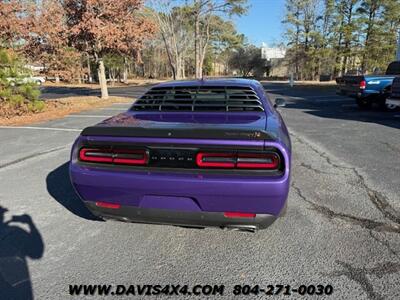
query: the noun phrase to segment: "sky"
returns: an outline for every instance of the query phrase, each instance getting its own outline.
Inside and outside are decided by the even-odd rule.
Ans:
[[[238,32],[245,34],[247,37],[249,42],[257,46],[261,46],[262,41],[266,43],[270,46],[277,44],[283,41],[284,26],[281,22],[285,13],[285,0],[248,0],[250,7],[246,15],[239,17],[234,17],[233,20],[237,27]]]

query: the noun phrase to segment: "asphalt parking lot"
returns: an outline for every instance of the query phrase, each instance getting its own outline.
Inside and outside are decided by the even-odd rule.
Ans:
[[[334,292],[330,299],[400,299],[400,112],[359,111],[352,99],[335,95],[334,89],[301,87],[291,88],[283,84],[264,84],[271,99],[282,97],[287,100],[287,107],[280,109],[291,134],[294,154],[292,182],[287,215],[267,229],[254,234],[213,229],[197,230],[178,227],[94,221],[79,200],[69,182],[67,164],[72,143],[82,128],[126,109],[127,104],[115,104],[111,107],[70,115],[62,119],[14,128],[0,127],[1,146],[0,171],[0,280],[11,281],[22,291],[32,290],[35,299],[58,299],[69,298],[68,289],[69,284],[205,284],[222,284],[226,285],[225,299],[232,299],[232,287],[237,284],[261,285],[279,284],[296,286],[314,284],[333,285]],[[123,94],[134,97],[143,92],[142,88],[111,89],[111,95]],[[73,95],[76,91],[56,91],[59,95]],[[52,89],[43,92],[45,97],[56,92]],[[286,300],[299,296],[280,296]],[[30,217],[13,218],[25,214]]]

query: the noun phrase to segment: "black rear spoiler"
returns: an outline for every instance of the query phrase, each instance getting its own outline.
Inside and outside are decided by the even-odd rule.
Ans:
[[[125,137],[141,137],[164,138],[191,138],[214,139],[227,139],[250,140],[275,140],[272,136],[265,131],[255,130],[231,129],[232,130],[210,129],[203,129],[199,128],[189,129],[150,128],[134,127],[125,127],[95,126],[84,128],[80,135],[84,136],[102,136]]]

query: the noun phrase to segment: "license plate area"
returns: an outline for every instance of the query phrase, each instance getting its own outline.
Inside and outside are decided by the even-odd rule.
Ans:
[[[198,149],[178,149],[176,148],[172,149],[150,148],[149,162],[149,166],[154,167],[179,168],[196,168],[196,154],[198,151]]]

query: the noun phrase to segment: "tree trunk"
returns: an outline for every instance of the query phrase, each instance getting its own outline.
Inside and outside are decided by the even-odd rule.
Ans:
[[[345,74],[347,71],[347,66],[349,58],[351,54],[351,36],[348,36],[348,34],[345,34],[345,38],[344,51],[345,51],[342,68],[342,74]],[[356,5],[352,2],[351,1],[347,11],[347,15],[346,19],[347,21],[347,25],[350,25],[352,21],[354,5]]]
[[[164,34],[162,33],[161,33],[166,49],[169,65],[170,65],[173,76],[173,80],[176,80],[176,70],[172,60],[171,53],[166,39]]]
[[[375,15],[377,7],[376,6],[376,2],[374,5],[372,2],[372,6],[370,8],[367,25],[366,35],[365,39],[364,48],[363,54],[361,60],[361,69],[364,74],[367,70],[367,53],[369,49],[369,45],[370,39],[372,32],[373,27],[375,23]]]
[[[115,70],[111,68],[109,70],[109,80],[111,84],[111,87],[114,87],[115,83],[116,76],[115,75]]]
[[[339,36],[338,42],[335,53],[335,62],[334,69],[333,74],[334,72],[334,77],[338,77],[339,75],[340,70],[341,56],[341,51],[342,37],[342,33],[340,33]],[[342,73],[341,75],[343,75]]]
[[[88,78],[88,82],[91,83],[93,82],[92,75],[90,60],[90,57],[88,53],[87,58],[87,64]]]
[[[124,63],[123,78],[123,82],[126,83],[127,83],[128,77],[127,79],[128,75],[128,71],[127,60],[125,56],[124,58]]]
[[[200,44],[199,36],[200,28],[200,17],[198,13],[196,14],[195,23],[195,77],[198,79],[202,78],[202,69],[200,63],[200,51],[199,51],[201,47]]]
[[[102,59],[99,59],[99,63],[98,72],[99,80],[101,91],[101,98],[106,100],[107,99],[109,98],[107,84],[106,78],[105,71],[104,63]]]
[[[198,67],[199,73],[197,78],[201,78],[199,79],[203,78],[203,64],[204,60],[203,57],[199,57]]]
[[[185,67],[185,61],[186,60],[182,59],[182,67],[181,65],[182,71],[182,79],[185,79],[186,78]]]
[[[176,58],[176,79],[183,79],[184,77],[184,73],[182,61],[183,61],[181,56],[179,55],[177,55]]]

